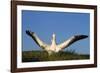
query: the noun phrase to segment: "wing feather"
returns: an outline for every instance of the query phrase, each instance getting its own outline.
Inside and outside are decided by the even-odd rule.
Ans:
[[[50,45],[48,45],[41,40],[40,39],[35,33],[28,30],[26,30],[26,34],[30,36],[36,43],[38,45],[42,48],[44,49],[49,46]]]
[[[62,43],[56,46],[58,47],[62,49],[63,49],[69,46],[75,42],[79,40],[80,40],[84,39],[88,37],[87,35],[77,35],[73,36],[67,40]]]

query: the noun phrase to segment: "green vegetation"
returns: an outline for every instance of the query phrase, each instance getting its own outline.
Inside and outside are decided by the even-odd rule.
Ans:
[[[76,60],[89,59],[89,55],[87,54],[78,54],[73,51],[64,51],[57,53],[53,53],[52,55],[48,55],[47,52],[43,51],[23,51],[22,54],[22,62],[32,62],[45,61],[52,61],[65,60]]]

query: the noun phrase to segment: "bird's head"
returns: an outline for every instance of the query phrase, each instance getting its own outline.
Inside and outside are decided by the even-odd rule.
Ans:
[[[54,39],[56,36],[54,32],[52,36]]]
[[[51,39],[52,42],[56,40],[56,36],[54,32],[52,35],[52,41]]]

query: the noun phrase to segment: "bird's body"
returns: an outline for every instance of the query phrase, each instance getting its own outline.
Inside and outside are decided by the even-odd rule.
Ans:
[[[57,35],[53,34],[51,42],[51,45],[45,43],[41,40],[40,39],[35,33],[28,30],[27,29],[26,34],[28,34],[31,38],[32,36],[32,38],[36,43],[36,44],[40,46],[38,47],[40,47],[46,51],[48,52],[48,54],[56,53],[63,50],[65,48],[69,46],[75,42],[77,41],[85,38],[89,36],[83,35],[77,35],[73,36],[67,40],[60,44],[56,44],[56,36]]]

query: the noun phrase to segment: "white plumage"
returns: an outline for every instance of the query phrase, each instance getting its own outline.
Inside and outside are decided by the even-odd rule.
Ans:
[[[28,30],[27,29],[26,34],[27,34],[35,41],[38,46],[39,44],[39,48],[40,47],[46,51],[49,53],[47,54],[52,54],[54,51],[56,53],[71,45],[72,44],[77,41],[88,37],[87,35],[75,35],[71,37],[67,40],[60,44],[56,44],[56,35],[54,34],[53,33],[52,38],[51,45],[44,43],[35,33]]]

